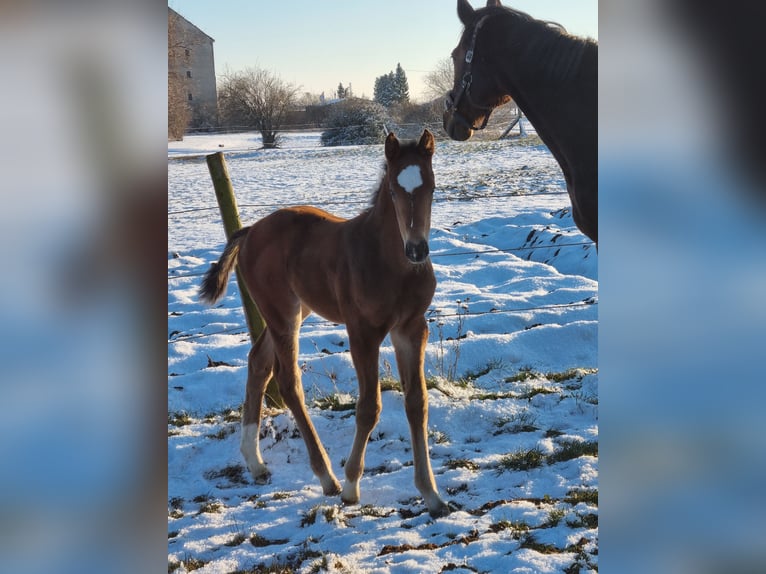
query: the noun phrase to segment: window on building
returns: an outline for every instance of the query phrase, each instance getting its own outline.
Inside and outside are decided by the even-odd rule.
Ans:
[[[187,70],[186,75],[187,78],[191,78],[192,76],[192,72],[189,70]]]
[[[188,57],[190,56],[190,51],[189,49],[185,49],[185,56]]]
[[[193,99],[192,93],[188,93],[188,101],[192,101]]]

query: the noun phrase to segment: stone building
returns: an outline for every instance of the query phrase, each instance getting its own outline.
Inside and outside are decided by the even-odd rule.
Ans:
[[[186,129],[191,130],[207,129],[218,125],[217,110],[217,95],[213,45],[214,39],[172,9],[168,7],[168,78],[169,116],[174,112],[173,108],[186,105],[188,122]]]

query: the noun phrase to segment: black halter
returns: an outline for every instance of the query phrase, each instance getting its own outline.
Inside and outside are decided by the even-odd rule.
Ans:
[[[471,70],[477,36],[479,30],[489,15],[485,15],[479,20],[474,29],[472,36],[470,45],[465,55],[466,70],[463,75],[460,88],[454,98],[449,93],[445,100],[445,110],[448,111],[452,110],[453,118],[473,130],[483,130],[486,126],[492,111],[494,107],[480,105],[474,102],[470,93],[470,89],[472,82],[472,74]],[[481,126],[475,126],[464,117],[456,108],[464,94],[469,104],[474,108],[487,111]]]

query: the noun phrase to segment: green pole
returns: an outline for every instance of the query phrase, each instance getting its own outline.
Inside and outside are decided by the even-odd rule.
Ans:
[[[219,152],[205,156],[221,214],[225,233],[227,240],[238,230],[242,227],[232,184],[223,154]],[[238,267],[236,267],[236,276],[252,345],[256,341],[265,328],[265,323],[253,300],[250,296]],[[275,379],[271,378],[266,389],[265,396],[267,405],[271,407],[283,408],[285,406]]]

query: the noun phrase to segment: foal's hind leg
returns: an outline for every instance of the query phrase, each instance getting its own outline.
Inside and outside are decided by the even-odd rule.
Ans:
[[[286,404],[292,413],[306,445],[312,470],[319,479],[325,494],[330,496],[341,492],[340,484],[332,471],[328,456],[319,438],[306,410],[300,372],[297,364],[298,352],[298,335],[302,317],[310,312],[307,308],[302,315],[300,308],[290,317],[286,317],[284,312],[270,321],[264,310],[264,314],[274,340],[275,352],[280,366],[276,374],[280,392]]]
[[[259,435],[262,412],[262,403],[267,383],[272,374],[274,363],[274,352],[273,341],[268,329],[265,329],[250,350],[248,358],[248,375],[242,417],[240,450],[253,477],[258,482],[264,482],[268,479],[270,472],[264,463],[259,449]]]
[[[405,407],[410,428],[414,460],[415,484],[422,495],[432,517],[446,516],[451,510],[438,494],[430,464],[427,440],[428,402],[423,366],[428,333],[427,325],[424,317],[418,316],[405,325],[397,327],[391,333],[391,339],[395,349],[396,358],[405,397]]]

